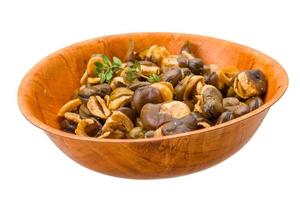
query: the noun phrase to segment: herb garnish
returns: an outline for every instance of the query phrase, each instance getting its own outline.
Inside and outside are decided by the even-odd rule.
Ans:
[[[96,73],[100,79],[100,82],[103,83],[105,82],[110,83],[111,79],[112,79],[114,74],[119,70],[121,69],[122,63],[120,59],[116,57],[113,57],[113,61],[112,63],[106,55],[102,54],[102,58],[103,62],[95,62],[96,68]]]
[[[114,56],[111,63],[110,59],[105,55],[103,54],[101,55],[102,59],[102,62],[95,62],[96,68],[96,73],[100,79],[100,83],[110,83],[114,75],[120,70],[122,66],[122,62],[119,58],[115,57]],[[135,61],[132,65],[127,68],[125,72],[125,79],[130,82],[131,82],[135,80],[140,77],[147,79],[147,81],[151,83],[158,82],[160,81],[160,77],[156,74],[153,74],[149,77],[140,74],[141,70],[141,66],[139,62]]]
[[[155,73],[151,75],[147,80],[148,82],[152,83],[159,82],[160,81],[160,77],[156,74]]]
[[[136,61],[129,67],[128,67],[125,73],[126,74],[125,78],[126,80],[131,82],[132,81],[138,78],[139,77],[138,73],[141,69],[140,63]]]

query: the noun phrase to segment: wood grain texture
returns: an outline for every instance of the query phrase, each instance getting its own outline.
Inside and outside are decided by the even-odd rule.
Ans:
[[[120,35],[106,36],[78,43],[65,48],[45,58],[33,67],[24,78],[19,88],[18,97],[19,107],[26,118],[34,125],[44,130],[52,141],[67,155],[75,161],[86,167],[102,173],[114,176],[140,179],[163,178],[189,174],[212,166],[227,158],[240,149],[252,136],[263,120],[269,109],[284,93],[288,85],[288,77],[281,65],[266,55],[253,49],[231,42],[204,36],[174,33],[134,33]],[[196,55],[203,59],[205,63],[214,63],[224,66],[236,66],[241,69],[259,68],[264,72],[268,80],[268,89],[265,99],[265,104],[257,110],[226,123],[209,128],[172,136],[166,136],[162,138],[140,139],[136,140],[108,139],[101,140],[93,138],[81,137],[60,131],[56,114],[59,108],[71,98],[73,90],[78,87],[80,78],[91,55],[95,53],[104,53],[110,56],[124,57],[130,39],[135,41],[137,50],[142,49],[154,44],[165,46],[171,53],[178,54],[180,48],[186,40],[191,41],[194,45]]]

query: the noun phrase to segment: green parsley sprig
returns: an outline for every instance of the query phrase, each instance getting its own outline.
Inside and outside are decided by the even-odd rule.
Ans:
[[[135,61],[131,66],[127,68],[125,74],[126,74],[125,79],[130,82],[134,81],[135,80],[140,77],[144,78],[145,79],[149,82],[152,83],[159,82],[160,80],[160,79],[159,75],[155,74],[153,74],[150,76],[149,77],[142,74],[141,73],[141,66],[139,62],[137,61]]]
[[[147,81],[151,83],[159,82],[160,81],[160,77],[156,74],[153,74],[149,77],[148,77]]]
[[[125,79],[130,82],[138,78],[139,76],[139,71],[141,71],[141,67],[139,62],[135,61],[130,67],[128,67],[125,73],[126,74]]]
[[[113,57],[112,62],[110,60],[106,55],[102,54],[101,56],[102,58],[102,62],[95,62],[96,68],[96,73],[100,79],[100,83],[110,83],[114,75],[121,69],[122,65],[122,63],[120,59],[116,57]],[[152,75],[148,77],[141,74],[141,66],[139,62],[135,61],[132,65],[127,68],[125,72],[125,79],[130,82],[131,82],[135,80],[140,77],[147,79],[147,81],[151,83],[158,82],[160,81],[160,77],[156,74],[152,74]]]
[[[103,62],[95,62],[96,68],[96,73],[100,79],[100,82],[103,83],[105,82],[110,83],[111,80],[116,72],[121,69],[122,63],[120,59],[116,57],[113,57],[113,62],[111,62],[107,56],[103,54],[101,55]]]

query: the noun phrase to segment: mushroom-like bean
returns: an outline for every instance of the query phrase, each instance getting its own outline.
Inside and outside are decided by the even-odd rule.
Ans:
[[[186,56],[181,55],[177,57],[177,62],[179,67],[183,68],[187,68],[188,66],[188,58],[184,57]]]
[[[211,117],[217,118],[223,111],[223,107],[222,102],[223,98],[222,95],[219,90],[215,87],[211,85],[205,85],[202,89],[200,97],[201,110],[204,115],[208,117],[206,118],[213,118]]]
[[[133,91],[137,90],[137,89],[145,86],[149,86],[151,84],[149,82],[143,81],[137,81],[133,83],[128,86],[128,88],[132,90]]]
[[[100,84],[91,86],[87,86],[80,89],[78,93],[79,98],[84,102],[87,102],[90,96],[97,95],[103,98],[107,95],[109,95],[112,91],[112,90],[109,84],[103,83],[104,84]]]
[[[146,59],[147,59],[155,63],[160,65],[162,60],[165,58],[170,56],[170,54],[165,47],[156,45],[154,45],[150,47],[147,51],[146,55]]]
[[[80,84],[83,85],[87,83],[88,75],[86,69],[80,80]]]
[[[234,114],[232,114],[234,113],[230,111],[226,111],[224,112],[219,116],[217,121],[216,124],[220,124],[231,120],[235,118]]]
[[[76,128],[77,124],[73,122],[66,119],[63,119],[60,123],[60,129],[63,131],[67,132],[74,133]]]
[[[214,86],[218,88],[219,89],[218,85],[219,87],[219,81],[218,76],[216,72],[213,72],[207,76],[206,83]]]
[[[137,115],[136,111],[128,107],[121,107],[117,110],[125,114],[126,116],[130,118],[132,122],[135,122],[136,120]]]
[[[148,86],[144,86],[146,87],[141,87],[136,90],[135,90],[132,101],[132,107],[138,111],[139,112],[140,112],[143,106],[148,103],[161,103],[164,101],[159,89],[154,87]]]
[[[161,131],[162,127],[163,126],[160,127],[154,131],[154,136],[152,137],[156,138],[163,137],[162,130]]]
[[[252,111],[258,108],[263,105],[263,101],[261,97],[257,96],[256,97],[252,97],[245,102],[249,107],[250,111]]]
[[[101,83],[100,82],[100,78],[98,77],[88,77],[87,80],[87,84],[93,85]]]
[[[164,113],[160,113],[161,104],[155,104],[149,103],[145,105],[144,105],[141,111],[140,118],[143,125],[145,129],[150,130],[155,130],[160,126],[165,123],[171,120],[172,120],[172,116],[165,112]]]
[[[87,125],[84,130],[86,134],[90,137],[94,137],[99,134],[102,128],[102,126],[100,122],[94,118],[89,118],[91,119],[95,122],[94,123]]]
[[[190,69],[188,68],[181,68],[181,70],[183,78],[186,78],[184,77],[192,75],[192,73]]]
[[[248,105],[244,103],[241,102],[237,107],[237,108],[233,110],[233,111],[235,115],[235,117],[238,117],[246,114],[250,112],[250,109]]]
[[[216,64],[208,64],[210,65],[205,65],[204,68],[206,73],[208,73],[208,75],[214,72],[218,72],[216,71],[220,70],[220,66]]]
[[[196,119],[197,123],[199,129],[203,128],[207,128],[212,126],[212,122],[211,122],[207,119],[206,119],[204,115],[198,112],[192,112],[191,115]]]
[[[87,107],[89,110],[91,114],[95,116],[103,119],[107,119],[107,118],[110,114],[110,110],[108,109],[106,104],[104,100],[99,96],[91,96],[88,101],[87,103]]]
[[[198,128],[197,123],[197,121],[194,116],[190,115],[188,115],[179,119],[174,119],[171,121],[165,124],[161,127],[161,131],[163,135],[172,135],[180,133],[183,133],[195,130]]]
[[[141,67],[141,74],[145,76],[149,76],[148,77],[154,74],[159,74],[160,72],[160,67],[156,66],[152,66],[143,65],[139,66]]]
[[[144,106],[143,107],[140,115],[141,121],[146,130],[154,130],[161,126],[163,124],[173,119],[177,118],[181,118],[189,114],[190,114],[190,110],[188,106],[185,104],[179,101],[173,101],[169,102],[160,104],[153,104],[149,103]]]
[[[139,61],[140,66],[141,65],[148,66],[158,66],[156,64],[148,60],[143,60]]]
[[[128,132],[134,128],[134,124],[133,123],[129,118],[128,116],[123,113],[119,111],[114,111],[112,114],[106,121],[102,128],[102,133],[100,137],[98,138],[124,138]]]
[[[84,136],[88,136],[88,132],[87,134],[86,129],[89,125],[94,125],[92,124],[96,123],[94,119],[88,118],[89,119],[84,119],[80,121],[77,125],[77,127],[75,131],[76,135]]]
[[[140,117],[139,117],[137,118],[136,119],[136,126],[138,126],[143,128],[144,126],[142,122],[141,121]]]
[[[225,97],[227,98],[223,98],[223,102],[221,103],[223,103],[223,107],[226,108],[226,107],[239,105],[240,103],[239,99],[235,97]]]
[[[202,88],[204,84],[204,80],[203,76],[200,76],[194,75],[189,79],[184,91],[183,95],[183,99],[184,101],[188,101],[190,98],[190,97],[196,88],[196,92],[202,89]]]
[[[238,117],[248,113],[249,111],[250,113],[250,109],[248,105],[239,101],[240,100],[234,97],[228,97],[223,99],[223,107],[225,111],[230,111],[235,115],[233,116]]]
[[[190,113],[190,109],[189,108],[185,103],[178,101],[172,101],[170,102],[162,103],[160,109],[159,113],[165,113],[169,115],[173,118],[180,118],[185,116],[189,114]]]
[[[152,130],[148,130],[150,131],[146,131],[144,134],[145,139],[146,138],[150,138],[154,137],[155,133],[156,132]]]
[[[162,72],[165,73],[170,70],[174,68],[179,67],[179,62],[178,64],[177,57],[179,56],[175,56],[173,55],[162,59],[161,66]]]
[[[118,125],[117,128],[120,130],[128,132],[132,129],[133,129],[134,126],[132,121],[130,120],[128,116],[123,113],[119,111],[114,111],[112,115],[110,117],[111,120],[115,122],[117,122],[117,124],[121,124],[121,126]],[[112,128],[111,126],[110,128]]]
[[[132,98],[132,96],[122,96],[114,100],[109,103],[109,108],[110,110],[114,110],[118,109],[118,108],[126,105],[130,103],[128,102],[131,102]]]
[[[211,73],[208,76],[205,83],[213,85],[220,90],[222,90],[226,87],[224,86],[230,87],[232,86],[234,79],[234,78],[239,71],[238,68],[230,66],[221,68],[217,65],[210,65],[211,69],[210,68]]]
[[[113,90],[119,87],[126,87],[127,85],[123,77],[118,76],[118,77],[113,78],[110,84],[111,89]]]
[[[66,119],[73,122],[78,123],[79,123],[81,119],[79,114],[71,112],[65,112],[64,115],[65,119]]]
[[[203,69],[203,65],[204,65],[202,60],[198,58],[192,58],[194,59],[189,59],[188,61],[188,65],[187,67],[191,70],[193,74],[198,75],[203,75],[204,71]]]
[[[176,86],[175,88],[175,92],[176,100],[183,100],[184,98],[184,93],[187,86],[190,78],[191,78],[191,76],[187,76],[179,82]]]
[[[109,106],[108,106],[110,110],[116,110],[121,107],[124,106],[129,103],[132,99],[133,94],[134,92],[129,89],[125,87],[119,87],[121,88],[116,88],[111,94],[110,99]]]
[[[79,114],[82,119],[88,118],[92,116],[91,112],[89,110],[86,105],[87,104],[81,104],[80,108],[79,109]]]
[[[183,51],[182,50],[181,55],[187,58],[188,59],[194,59],[195,57],[193,53],[185,51]]]
[[[165,102],[171,101],[173,99],[173,95],[174,89],[171,83],[167,82],[156,82],[158,83],[154,83],[150,86],[158,89],[159,89],[159,90],[164,101]]]
[[[254,69],[256,70],[246,70],[239,73],[237,75],[234,81],[233,87],[236,94],[240,97],[244,99],[245,99],[249,98],[253,96],[257,96],[261,95],[265,93],[267,88],[267,82],[265,77],[263,73],[258,69]]]
[[[183,76],[182,73],[181,68],[175,67],[177,68],[173,68],[166,72],[162,74],[161,79],[161,80],[165,82],[169,82],[174,86],[176,86],[180,80],[181,80]]]
[[[134,139],[140,138],[144,138],[145,137],[144,134],[144,130],[140,127],[133,127],[135,128],[131,129],[127,135],[127,138]]]
[[[78,106],[82,103],[80,99],[79,98],[75,98],[77,99],[74,99],[68,102],[61,107],[57,114],[57,115],[61,117],[65,115],[63,114],[70,111],[73,111],[78,108]]]

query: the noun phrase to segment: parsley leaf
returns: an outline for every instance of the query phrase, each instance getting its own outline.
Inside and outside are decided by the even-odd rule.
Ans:
[[[116,57],[113,57],[113,66],[116,66],[121,67],[122,63],[120,59]]]
[[[105,66],[110,67],[111,65],[111,63],[108,57],[104,54],[102,56],[103,61],[105,65]]]
[[[122,64],[121,60],[119,58],[115,57],[113,57],[113,65],[107,56],[103,54],[101,57],[102,57],[103,62],[95,62],[96,69],[96,73],[100,79],[100,83],[104,83],[105,82],[110,83],[110,82],[113,77],[114,73],[115,73],[121,68]]]
[[[100,74],[103,69],[103,64],[99,62],[95,62],[96,67],[96,71],[97,75],[99,72]]]
[[[122,63],[120,59],[116,57],[113,57],[112,71],[115,73],[116,72],[121,69],[122,65]]]
[[[141,66],[139,62],[137,61],[135,61],[133,67],[137,69],[138,69],[139,72],[141,70]]]
[[[159,82],[160,81],[160,77],[156,74],[155,73],[151,75],[147,80],[148,82],[152,83]]]
[[[100,83],[101,83],[105,82],[106,78],[104,73],[100,73],[98,76],[100,79]]]
[[[112,79],[113,75],[113,71],[110,69],[108,70],[107,70],[105,74],[105,78],[107,82],[111,82],[109,81]]]
[[[103,71],[104,67],[102,63],[98,62],[95,62],[96,69],[96,73],[100,79],[100,81],[102,84],[105,80],[105,77],[103,73]]]
[[[134,80],[138,77],[138,73],[141,69],[141,67],[139,63],[139,62],[136,61],[132,66],[128,67],[125,73],[126,74],[125,79],[129,81],[133,81]]]

